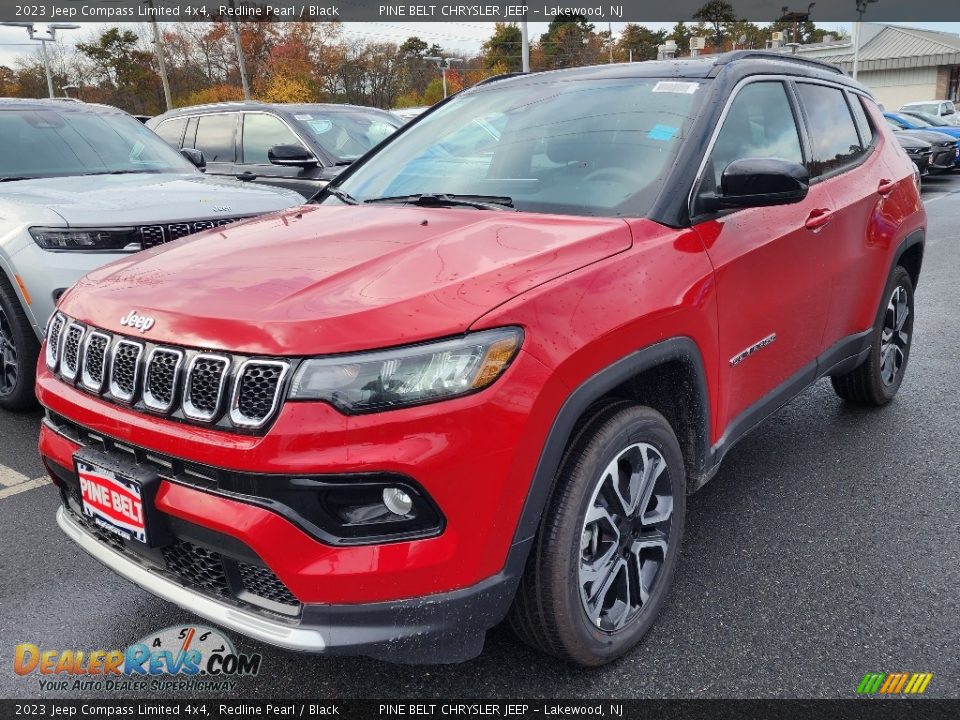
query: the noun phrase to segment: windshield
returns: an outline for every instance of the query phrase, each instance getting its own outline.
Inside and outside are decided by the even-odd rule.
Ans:
[[[632,78],[612,80],[546,80],[487,87],[466,93],[429,114],[373,156],[338,186],[360,203],[385,197],[416,195],[459,195],[510,198],[515,210],[558,214],[641,217],[648,213],[688,131],[704,91],[703,82],[668,81],[651,78]],[[329,196],[324,202],[339,202]]]
[[[907,127],[906,123],[907,123],[914,128],[920,128],[931,127],[930,123],[914,115],[909,115],[905,118],[898,118],[898,121],[905,125],[903,127]]]
[[[347,112],[340,111],[327,113],[319,112],[296,113],[293,117],[297,125],[338,162],[349,162],[357,159],[395,131],[402,124],[390,116],[377,113],[366,113],[360,110]]]
[[[926,112],[912,112],[911,116],[921,122],[925,123],[925,126],[944,127],[949,125],[948,123]]]
[[[3,140],[3,150],[0,154],[0,178],[35,178],[117,173],[194,173],[198,172],[189,162],[151,131],[132,117],[125,115],[43,109],[39,110],[0,110],[0,136]]]

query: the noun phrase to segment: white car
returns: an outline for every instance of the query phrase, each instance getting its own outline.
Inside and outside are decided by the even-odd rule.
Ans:
[[[32,405],[36,361],[45,326],[61,294],[86,273],[124,255],[246,218],[302,204],[302,196],[290,190],[206,177],[186,158],[128,114],[106,106],[58,100],[28,100],[0,99],[0,344],[0,409],[21,409]],[[189,155],[196,165],[203,165],[202,155],[193,149]]]
[[[960,113],[958,113],[953,102],[948,100],[914,102],[903,105],[900,109],[902,111],[917,111],[927,113],[937,117],[951,125],[960,126]]]

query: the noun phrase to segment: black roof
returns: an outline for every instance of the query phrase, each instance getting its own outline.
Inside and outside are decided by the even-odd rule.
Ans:
[[[740,50],[721,54],[679,59],[597,65],[525,74],[513,73],[488,79],[474,87],[485,89],[493,84],[508,83],[521,84],[541,82],[546,79],[581,80],[594,80],[649,77],[654,78],[676,78],[705,79],[717,77],[721,72],[732,72],[744,76],[767,73],[827,80],[867,93],[869,90],[849,77],[838,67],[824,62],[795,55],[786,55],[770,51]]]

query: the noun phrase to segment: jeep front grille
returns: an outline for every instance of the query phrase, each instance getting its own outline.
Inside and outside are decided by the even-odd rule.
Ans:
[[[56,313],[53,317],[50,323],[47,334],[46,359],[47,367],[52,370],[56,368],[59,357],[61,335],[66,323],[65,317],[61,313]]]
[[[294,362],[284,359],[240,356],[158,344],[110,333],[73,321],[59,312],[50,323],[47,345],[47,364],[66,382],[109,401],[129,406],[134,410],[164,415],[177,420],[248,432],[262,429],[275,419],[284,396]]]
[[[139,228],[140,241],[143,249],[154,247],[170,241],[178,239],[197,232],[227,225],[245,218],[223,218],[223,219],[163,224],[146,225]]]
[[[84,347],[81,376],[81,382],[85,388],[97,392],[103,388],[106,365],[106,353],[110,343],[110,337],[104,333],[93,331],[87,334]]]
[[[217,415],[221,402],[224,384],[230,365],[230,359],[221,355],[199,354],[190,362],[183,406],[185,414],[192,419],[202,421],[209,421]]]
[[[183,351],[175,349],[163,348],[153,348],[147,362],[147,370],[144,383],[143,398],[145,405],[152,410],[164,412],[170,410],[174,402],[178,376],[184,355]]]
[[[82,326],[72,323],[68,326],[64,341],[63,354],[61,362],[61,375],[65,378],[72,381],[76,380],[79,368],[80,352],[80,346],[85,330]]]

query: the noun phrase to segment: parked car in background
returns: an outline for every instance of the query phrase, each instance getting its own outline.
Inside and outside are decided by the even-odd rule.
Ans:
[[[680,556],[687,494],[708,483],[735,442],[821,377],[846,401],[874,408],[891,402],[902,384],[913,340],[914,292],[922,264],[927,219],[914,168],[896,144],[867,89],[830,65],[755,50],[689,60],[603,65],[510,77],[473,86],[395,135],[335,180],[313,204],[224,230],[231,253],[211,234],[94,271],[64,297],[48,333],[37,396],[47,409],[38,446],[61,498],[56,522],[85,552],[140,586],[224,627],[291,649],[429,663],[464,661],[481,652],[486,631],[507,617],[521,639],[545,653],[589,667],[609,662],[634,648],[666,605]],[[707,498],[698,504],[697,521],[729,524],[731,569],[750,548],[749,514],[709,513]],[[814,535],[839,546],[848,540],[834,515],[819,513]],[[102,500],[115,490],[136,505],[123,513]],[[816,576],[816,566],[783,578],[783,588]],[[779,541],[785,546],[812,539],[808,527]],[[735,609],[764,615],[762,596]],[[818,478],[801,472],[794,481],[814,486]]]
[[[954,102],[947,100],[942,100],[938,101],[928,101],[907,103],[900,108],[901,111],[921,111],[941,118],[952,125],[956,126],[960,126],[960,115],[957,111]]]
[[[293,190],[308,198],[313,196],[344,168],[366,153],[403,124],[394,114],[374,108],[332,104],[267,104],[256,102],[229,102],[178,109],[150,119],[146,124],[174,147],[196,149],[203,153],[207,174],[230,177],[245,181],[282,187]]]
[[[928,175],[930,164],[933,153],[933,147],[930,143],[902,132],[895,132],[895,137],[917,168],[921,176]]]
[[[938,132],[960,140],[960,127],[950,125],[934,116],[930,116],[937,124],[917,115],[915,111],[910,112],[885,112],[884,117],[889,121],[896,125],[896,129],[907,130],[922,130]]]
[[[413,107],[393,109],[391,112],[402,120],[404,124],[408,123],[418,117],[425,112],[430,109],[430,106],[419,106],[417,107]]]
[[[960,126],[952,124],[942,118],[923,111],[911,110],[901,110],[897,113],[909,119],[914,119],[922,121],[931,127],[930,129],[940,132],[944,132],[960,139]]]
[[[884,113],[884,118],[888,125],[899,135],[908,135],[913,138],[927,142],[931,145],[932,153],[929,165],[930,172],[944,172],[954,170],[960,163],[960,149],[958,149],[958,136],[960,136],[960,128],[956,129],[958,133],[941,132],[939,128],[935,129],[919,119],[894,113]]]
[[[207,229],[299,204],[303,198],[294,192],[205,177],[181,155],[128,114],[111,107],[78,102],[0,99],[0,137],[4,141],[0,159],[0,409],[20,409],[31,405],[39,340],[61,294],[85,274],[111,260]]]

